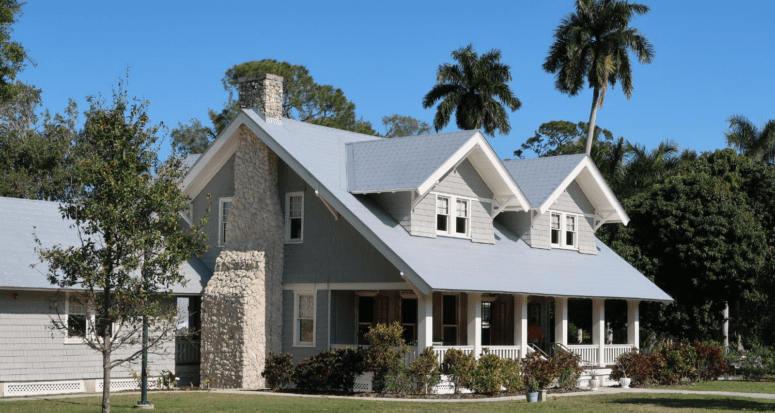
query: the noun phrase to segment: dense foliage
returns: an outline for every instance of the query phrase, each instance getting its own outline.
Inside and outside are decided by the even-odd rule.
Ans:
[[[349,348],[333,351],[324,351],[304,360],[295,367],[293,377],[296,387],[301,390],[312,391],[323,391],[352,392],[355,379],[364,372],[365,362],[364,352],[360,348],[356,350]],[[274,375],[283,373],[279,368],[269,374]]]
[[[685,342],[673,343],[667,342],[662,344],[650,354],[642,353],[625,353],[618,357],[610,377],[615,380],[625,377],[631,378],[634,385],[668,385],[715,380],[727,371],[728,367],[724,358],[724,352],[721,346],[696,342],[690,344]]]
[[[448,376],[454,387],[454,393],[458,393],[461,387],[470,388],[472,384],[476,365],[476,361],[473,354],[465,354],[462,350],[454,349],[448,349],[440,367],[441,373]]]
[[[426,347],[418,357],[412,361],[410,368],[410,373],[416,382],[417,391],[425,394],[429,394],[429,390],[432,389],[435,384],[439,382],[440,378],[439,363],[433,347]]]
[[[547,388],[557,376],[560,366],[557,360],[551,357],[549,358],[543,357],[540,352],[534,351],[521,359],[520,363],[525,385],[529,392]]]
[[[268,387],[272,389],[279,389],[284,388],[289,384],[293,382],[294,367],[293,364],[293,355],[286,353],[274,354],[271,350],[265,360],[265,368],[260,375],[266,379]]]

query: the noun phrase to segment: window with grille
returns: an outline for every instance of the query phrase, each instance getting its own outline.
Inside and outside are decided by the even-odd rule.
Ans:
[[[551,246],[556,248],[573,249],[578,249],[578,225],[579,215],[568,213],[550,211],[550,232]]]
[[[455,231],[457,234],[464,235],[468,233],[468,210],[469,202],[466,200],[462,200],[458,199],[456,202],[456,224]]]
[[[67,319],[67,338],[72,339],[85,339],[88,329],[88,323],[89,317],[88,310],[85,304],[80,302],[75,298],[70,298],[69,301]]]
[[[312,346],[315,342],[315,298],[313,294],[297,294],[296,299],[297,308],[296,315],[296,344],[303,346]]]
[[[286,218],[285,222],[286,228],[286,242],[293,243],[299,243],[303,241],[303,228],[304,206],[304,199],[303,192],[293,192],[286,195]]]
[[[449,198],[443,197],[437,197],[437,231],[447,233],[448,232],[449,212]]]
[[[219,229],[219,245],[221,246],[225,245],[227,238],[227,230],[226,230],[229,213],[232,205],[232,198],[220,198]]]

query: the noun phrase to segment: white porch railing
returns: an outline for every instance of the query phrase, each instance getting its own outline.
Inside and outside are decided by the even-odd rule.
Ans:
[[[624,344],[622,345],[606,345],[604,349],[604,359],[606,365],[611,365],[615,364],[616,359],[622,354],[632,352],[632,344]]]
[[[597,365],[598,363],[598,352],[599,346],[595,345],[568,345],[567,347],[575,354],[576,354],[586,363],[584,364]]]
[[[598,345],[568,345],[567,347],[574,353],[580,356],[582,360],[586,361],[590,365],[599,365],[598,361],[599,347]],[[622,354],[627,353],[632,351],[632,345],[628,344],[622,344],[618,345],[605,345],[603,363],[605,365],[611,365],[615,364],[615,360]]]

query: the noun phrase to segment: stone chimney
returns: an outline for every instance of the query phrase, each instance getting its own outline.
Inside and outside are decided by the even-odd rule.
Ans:
[[[254,108],[263,113],[267,118],[281,119],[282,113],[283,87],[283,77],[267,73],[259,74],[259,75],[244,77],[238,79],[239,87],[238,91],[240,108]]]

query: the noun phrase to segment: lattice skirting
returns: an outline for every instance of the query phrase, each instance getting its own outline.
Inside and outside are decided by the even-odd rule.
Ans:
[[[140,390],[140,381],[135,379],[111,379],[110,386],[111,392],[123,391]],[[157,377],[148,377],[148,389],[157,389]],[[96,393],[102,392],[104,388],[104,384],[103,380],[97,380],[95,384]]]
[[[362,375],[357,377],[354,384],[354,392],[372,392],[372,383],[373,373],[367,372]],[[432,393],[437,394],[450,394],[454,393],[454,385],[446,375],[442,375],[439,383],[436,384],[433,388]],[[460,389],[460,393],[471,393],[471,391],[467,389]]]
[[[76,380],[72,381],[42,382],[7,383],[2,383],[4,397],[43,395],[58,394],[79,393],[85,391],[84,380]]]

